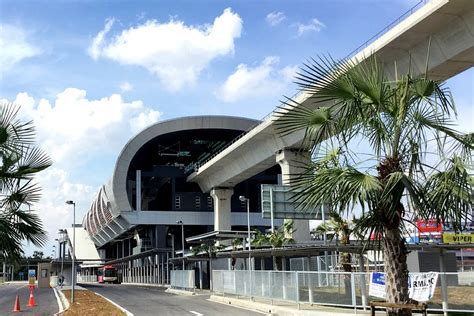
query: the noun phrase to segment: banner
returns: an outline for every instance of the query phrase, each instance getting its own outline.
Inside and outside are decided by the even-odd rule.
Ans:
[[[410,298],[420,302],[424,302],[430,300],[433,296],[437,281],[438,276],[438,272],[428,272],[424,273],[409,273],[408,283],[409,293]],[[376,272],[372,272],[370,278],[369,291],[369,295],[385,299],[385,282],[384,273]]]
[[[434,293],[437,281],[438,276],[438,272],[428,272],[424,273],[409,273],[409,296],[410,298],[420,302],[424,302],[429,301],[432,297]]]
[[[468,233],[461,233],[457,234],[453,233],[443,233],[442,240],[443,238],[443,243],[451,244],[454,243],[474,243],[474,234]]]

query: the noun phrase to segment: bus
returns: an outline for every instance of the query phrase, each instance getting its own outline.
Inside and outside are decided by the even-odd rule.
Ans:
[[[117,270],[115,267],[108,265],[102,267],[97,270],[98,280],[99,283],[110,283],[108,282],[118,283]]]

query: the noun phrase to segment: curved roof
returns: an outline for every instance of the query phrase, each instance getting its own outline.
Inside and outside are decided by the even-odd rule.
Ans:
[[[90,234],[95,235],[115,218],[119,216],[122,211],[131,211],[132,207],[127,197],[126,184],[127,175],[131,162],[140,149],[150,141],[159,136],[170,133],[189,130],[216,129],[221,129],[245,131],[256,125],[259,121],[240,117],[222,116],[195,116],[173,119],[159,122],[145,129],[130,139],[122,150],[117,159],[112,177],[110,181],[100,189],[89,211],[85,216],[83,220],[84,226]]]

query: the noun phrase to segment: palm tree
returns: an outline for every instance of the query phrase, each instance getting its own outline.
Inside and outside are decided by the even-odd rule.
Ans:
[[[253,245],[259,247],[269,245],[273,248],[280,248],[288,244],[294,243],[294,238],[293,240],[292,235],[296,230],[293,228],[295,223],[291,220],[283,222],[285,223],[277,229],[271,232],[264,234],[258,230],[255,230],[255,236],[252,241]],[[273,266],[275,270],[281,270],[282,268],[281,258],[273,256]]]
[[[338,212],[330,211],[329,215],[330,219],[324,223],[321,224],[315,228],[314,233],[324,234],[325,233],[332,232],[335,234],[331,236],[331,240],[336,236],[336,240],[340,240],[342,245],[346,245],[350,244],[350,236],[352,232],[353,228],[351,223],[343,218]],[[344,272],[352,272],[352,258],[350,253],[346,252],[341,252],[339,255],[341,264]],[[351,278],[349,274],[344,274],[345,294],[350,296],[351,292]]]
[[[27,241],[38,247],[43,246],[46,240],[46,233],[43,228],[39,216],[31,209],[40,198],[40,188],[33,180],[34,175],[50,166],[51,162],[47,155],[34,146],[34,129],[32,121],[24,123],[17,118],[19,107],[12,104],[2,103],[0,107],[0,185],[1,189],[0,204],[0,249],[6,259],[16,260],[23,254],[22,242]]]
[[[346,245],[350,244],[350,236],[352,232],[352,223],[346,220],[337,212],[331,211],[329,214],[330,219],[324,223],[321,224],[314,229],[314,233],[325,234],[323,233],[333,232],[334,234],[331,238],[332,240],[335,236],[339,240],[342,245]],[[352,272],[351,259],[350,253],[340,253],[340,261],[343,268],[344,272]]]
[[[471,178],[468,171],[468,165],[472,160],[474,134],[464,134],[455,130],[451,118],[457,113],[449,91],[439,82],[429,79],[427,75],[416,77],[409,73],[400,77],[396,74],[393,80],[388,79],[383,67],[374,57],[358,64],[353,61],[335,61],[330,58],[320,58],[304,65],[297,76],[297,83],[304,93],[311,95],[303,104],[289,98],[278,108],[275,122],[277,130],[284,136],[296,132],[304,133],[302,148],[311,150],[313,160],[293,183],[294,201],[297,208],[308,209],[330,202],[332,208],[342,215],[349,213],[356,207],[362,210],[354,230],[365,237],[373,233],[383,237],[382,244],[385,262],[386,298],[388,302],[400,304],[408,303],[408,272],[406,260],[407,250],[403,236],[406,224],[410,219],[401,200],[406,192],[414,205],[414,214],[420,218],[450,221],[457,227],[471,216],[473,203]],[[353,149],[364,141],[370,151],[362,156]],[[390,315],[410,315],[411,311],[404,309],[392,309]]]

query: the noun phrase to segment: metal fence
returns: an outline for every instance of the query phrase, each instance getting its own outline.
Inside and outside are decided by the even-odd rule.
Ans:
[[[300,304],[314,304],[360,308],[368,308],[368,301],[380,299],[368,295],[369,291],[370,273],[362,273],[330,272],[277,271],[217,270],[213,270],[213,291],[218,294],[263,298],[273,300],[291,301]],[[472,272],[462,272],[458,273],[439,273],[437,287],[433,297],[429,304],[430,311],[474,312],[474,284],[473,280],[474,276]]]
[[[79,283],[92,282],[98,282],[97,275],[82,275],[78,274],[77,277],[77,281],[75,282]]]
[[[195,288],[195,271],[193,270],[173,270],[169,272],[171,272],[170,279],[170,286],[173,288],[177,288],[190,290],[194,290]]]

